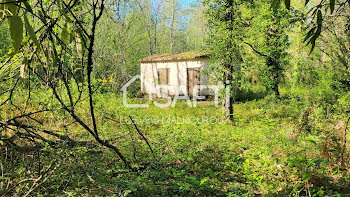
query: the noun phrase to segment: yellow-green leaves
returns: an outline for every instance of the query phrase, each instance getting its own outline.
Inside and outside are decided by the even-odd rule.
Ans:
[[[9,29],[13,48],[13,52],[16,53],[20,48],[22,43],[23,37],[23,23],[21,19],[18,15],[14,15],[7,18],[8,20]]]
[[[57,0],[57,4],[59,11],[64,17],[64,18],[66,21],[67,22],[72,23],[72,21],[69,17],[67,13],[65,8],[64,1],[62,0]]]
[[[67,23],[65,23],[63,27],[61,35],[61,39],[64,44],[67,44],[69,36],[69,34],[67,28]]]
[[[35,32],[31,25],[30,24],[28,19],[26,15],[26,12],[24,15],[24,22],[26,31],[28,34],[30,38],[33,42],[37,48],[38,49],[40,49],[40,44],[35,34]]]
[[[272,9],[273,8],[276,8],[280,6],[280,0],[273,0],[271,4]]]
[[[0,20],[2,20],[1,17],[2,19],[5,15],[5,8],[4,4],[0,4]]]
[[[10,12],[8,15],[13,16],[13,15],[17,15],[18,10],[18,6],[17,6],[13,4],[5,4],[5,9]]]
[[[276,8],[280,6],[281,0],[273,0],[271,4],[272,9],[273,8]],[[289,10],[291,5],[291,4],[290,0],[284,0],[284,3],[287,9]]]
[[[13,49],[12,53],[15,54],[20,48],[22,44],[23,36],[23,24],[22,20],[18,15],[19,6],[18,6],[13,3],[9,3],[0,7],[1,11],[1,17],[6,17],[8,21],[8,25],[10,33],[11,41],[13,48]],[[16,0],[7,0],[7,2],[13,2]]]
[[[18,9],[19,8],[15,5],[10,3],[11,4],[1,4],[0,7],[0,17],[3,18],[7,16],[10,16],[17,15]],[[12,0],[8,0],[8,2],[14,1]]]

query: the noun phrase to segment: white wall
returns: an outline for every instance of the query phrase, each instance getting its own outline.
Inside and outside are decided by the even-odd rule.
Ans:
[[[142,93],[149,94],[154,94],[160,96],[159,92],[156,92],[156,86],[158,81],[158,77],[157,70],[160,69],[165,68],[169,69],[169,95],[176,95],[179,86],[183,86],[187,88],[187,68],[199,68],[206,69],[209,59],[202,59],[204,60],[190,61],[167,62],[147,63],[141,63],[141,89]],[[208,76],[201,74],[200,79],[200,85],[206,85],[208,81]],[[146,86],[145,83],[149,84],[150,88]]]

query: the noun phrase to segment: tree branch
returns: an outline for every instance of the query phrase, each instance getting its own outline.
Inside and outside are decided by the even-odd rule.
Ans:
[[[250,43],[243,41],[243,43],[244,43],[250,47],[253,51],[261,56],[266,57],[268,57],[268,55],[262,53],[255,49]]]

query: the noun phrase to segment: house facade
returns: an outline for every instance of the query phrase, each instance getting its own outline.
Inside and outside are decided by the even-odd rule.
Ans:
[[[208,76],[202,73],[207,67],[210,60],[209,54],[203,53],[185,52],[187,53],[182,53],[160,54],[147,57],[141,60],[141,92],[148,95],[154,95],[158,97],[166,95],[166,96],[185,95],[183,94],[193,95],[194,90],[197,85],[207,85],[208,81]],[[207,90],[197,90],[198,95],[208,95]]]

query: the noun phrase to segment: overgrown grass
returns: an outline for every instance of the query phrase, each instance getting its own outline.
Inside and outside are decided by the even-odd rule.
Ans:
[[[77,140],[91,141],[89,145],[69,148],[62,145],[64,152],[46,146],[40,155],[19,153],[9,150],[13,157],[2,157],[2,164],[7,170],[2,177],[3,184],[10,179],[12,185],[27,177],[36,176],[50,166],[53,159],[57,159],[57,167],[49,179],[34,192],[38,195],[83,195],[184,196],[212,195],[223,196],[282,195],[325,195],[350,194],[349,153],[349,146],[344,147],[341,129],[345,128],[346,114],[342,108],[348,104],[348,95],[342,96],[334,105],[315,102],[309,102],[302,94],[293,97],[283,90],[282,99],[277,101],[270,96],[257,100],[236,104],[234,115],[236,120],[233,124],[226,121],[221,108],[215,108],[213,102],[202,102],[195,108],[189,108],[185,102],[178,102],[176,107],[162,109],[155,107],[149,100],[150,108],[124,108],[120,97],[109,93],[96,95],[95,100],[99,127],[102,137],[109,140],[120,149],[135,167],[142,168],[139,172],[129,172],[115,154],[96,145],[86,131],[75,124],[68,124],[73,120],[63,111],[38,117],[46,128],[62,130]],[[129,114],[134,119],[138,127],[151,143],[156,154],[152,155],[145,142],[130,123]],[[78,115],[90,123],[86,102],[78,107]],[[25,183],[9,194],[21,194],[26,188],[30,188],[31,184]],[[7,119],[12,116],[9,112],[15,109],[6,109],[1,112],[2,119]],[[39,98],[44,93],[39,91],[34,95]],[[140,103],[139,99],[132,99],[128,102]],[[57,105],[55,101],[48,99],[50,105]],[[2,184],[2,190],[6,191],[6,186]],[[37,164],[40,157],[40,168]]]

